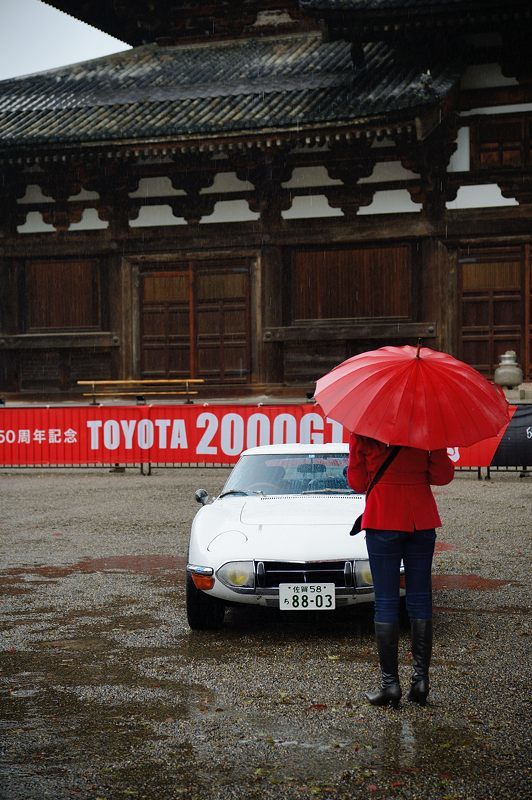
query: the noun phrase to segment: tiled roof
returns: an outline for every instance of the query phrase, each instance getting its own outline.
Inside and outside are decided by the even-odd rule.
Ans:
[[[355,124],[384,115],[400,119],[410,118],[420,106],[433,105],[444,98],[458,78],[458,66],[434,63],[429,73],[384,43],[365,45],[366,69],[353,71],[349,45],[343,42],[323,42],[319,34],[302,34],[283,37],[246,39],[229,42],[163,47],[153,44],[63,68],[0,82],[0,148],[125,140],[139,141],[223,136],[310,129],[337,124]]]

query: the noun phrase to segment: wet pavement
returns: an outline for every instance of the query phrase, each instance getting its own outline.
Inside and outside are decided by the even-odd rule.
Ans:
[[[187,627],[184,609],[184,569],[188,529],[197,507],[192,494],[200,485],[215,493],[228,475],[225,469],[156,470],[149,478],[132,469],[123,474],[104,471],[23,470],[1,472],[0,559],[1,618],[0,623],[0,797],[5,800],[145,798],[151,800],[257,798],[343,800],[350,798],[449,800],[528,797],[529,731],[529,580],[532,479],[497,473],[491,481],[477,481],[475,474],[460,474],[450,486],[436,490],[445,527],[439,536],[434,579],[435,641],[430,704],[424,709],[405,702],[398,711],[368,707],[362,693],[376,685],[377,671],[370,610],[345,611],[334,616],[241,609],[230,612],[222,632],[193,633]],[[401,676],[405,686],[409,678],[408,631],[401,636]]]

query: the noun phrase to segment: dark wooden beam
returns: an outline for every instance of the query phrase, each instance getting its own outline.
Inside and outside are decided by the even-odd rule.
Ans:
[[[475,108],[522,104],[532,102],[532,85],[515,85],[513,86],[506,86],[497,88],[491,87],[479,89],[461,90],[459,94],[459,109],[463,111]]]
[[[283,327],[269,327],[264,329],[264,341],[275,342],[293,341],[291,342],[348,340],[355,339],[396,339],[419,338],[434,339],[437,335],[437,322],[367,322],[363,323],[346,321],[342,323],[327,324],[320,320],[310,320],[305,324],[299,324]]]
[[[38,350],[84,348],[93,348],[105,349],[116,348],[120,346],[120,337],[114,332],[77,332],[75,333],[31,334],[10,335],[0,337],[0,348],[7,350]]]

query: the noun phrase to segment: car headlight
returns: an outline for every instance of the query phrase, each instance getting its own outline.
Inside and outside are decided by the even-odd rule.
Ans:
[[[357,560],[355,564],[356,587],[363,588],[373,587],[373,580],[369,560]]]
[[[255,584],[254,561],[235,561],[233,562],[228,562],[218,569],[216,574],[218,578],[223,584],[232,589],[237,589],[254,588]]]

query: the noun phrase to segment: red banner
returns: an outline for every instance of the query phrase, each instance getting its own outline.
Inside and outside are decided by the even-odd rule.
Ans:
[[[185,405],[181,406],[65,407],[46,407],[4,408],[0,410],[0,466],[41,466],[112,464],[234,463],[245,448],[272,443],[324,443],[348,441],[348,434],[339,423],[324,417],[317,406],[311,405],[262,406],[253,405]],[[449,453],[456,466],[486,466],[490,464],[504,431],[500,435],[469,448],[449,448]]]

